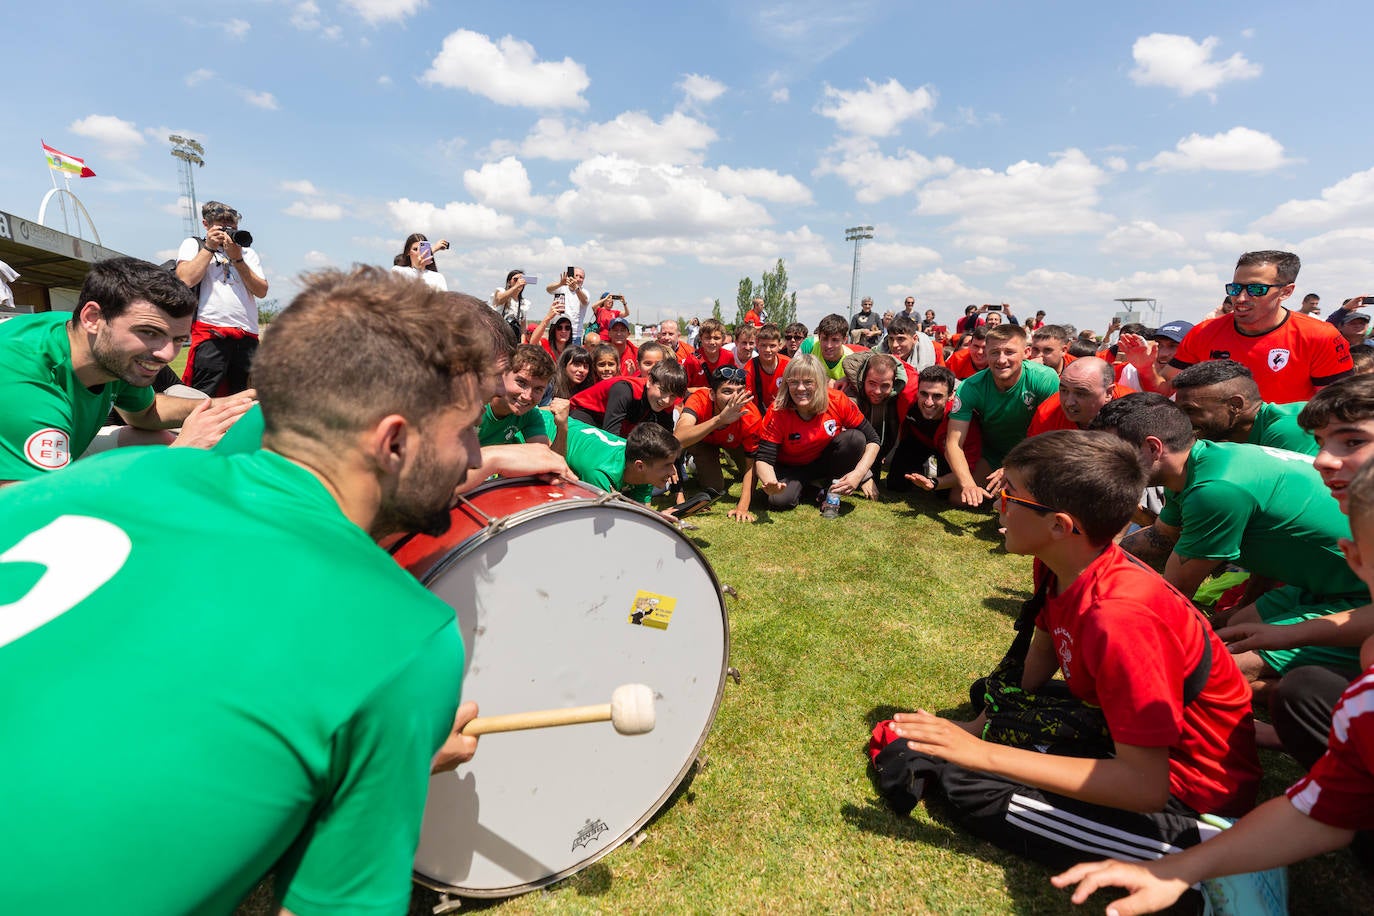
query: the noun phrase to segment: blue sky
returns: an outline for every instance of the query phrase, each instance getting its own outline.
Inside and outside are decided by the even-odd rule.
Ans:
[[[26,91],[9,93],[0,144],[0,209],[33,218],[50,183],[38,139],[85,160],[99,177],[73,182],[107,246],[158,261],[170,255],[183,235],[177,166],[165,137],[176,132],[203,141],[208,165],[196,171],[197,194],[239,207],[278,297],[288,298],[302,269],[389,261],[412,230],[453,242],[438,260],[452,287],[487,297],[513,266],[548,279],[570,262],[586,267],[591,289],[625,292],[640,322],[707,312],[717,296],[731,318],[737,282],[785,258],[804,322],[848,307],[852,251],[843,228],[872,223],[876,237],[865,249],[860,291],[891,309],[909,292],[945,320],[971,302],[1009,301],[1021,316],[1043,307],[1053,319],[1101,329],[1121,296],[1157,297],[1165,319],[1197,319],[1218,303],[1238,253],[1258,247],[1291,247],[1305,260],[1297,292],[1319,291],[1326,307],[1374,289],[1374,124],[1369,102],[1371,10],[1359,4],[1157,3],[1148,9],[1122,4],[715,3],[481,4],[416,0],[245,1],[199,8],[176,2],[80,3],[59,17],[32,3],[7,11],[7,69]]]

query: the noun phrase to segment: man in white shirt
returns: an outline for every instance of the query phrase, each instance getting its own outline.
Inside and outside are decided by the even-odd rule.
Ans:
[[[251,247],[251,236],[236,243],[240,213],[222,202],[209,201],[201,208],[206,237],[203,241],[195,237],[184,240],[177,253],[176,275],[193,290],[199,288],[198,309],[191,335],[190,349],[183,378],[184,383],[213,397],[235,393],[249,388],[249,371],[259,338],[257,299],[267,296],[268,286],[258,254]]]
[[[575,308],[569,308],[565,313],[573,323],[572,343],[579,343],[582,339],[585,320],[590,300],[589,294],[585,290],[585,270],[580,267],[570,267],[568,271],[563,272],[557,280],[545,288],[550,295],[562,291],[576,295],[579,305]]]

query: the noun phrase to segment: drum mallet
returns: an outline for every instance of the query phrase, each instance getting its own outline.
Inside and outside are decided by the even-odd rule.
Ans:
[[[625,684],[616,688],[609,703],[569,708],[542,710],[475,718],[460,731],[463,735],[479,736],[484,734],[594,722],[610,721],[618,733],[625,735],[643,734],[652,731],[655,725],[654,693],[648,686],[641,684]]]

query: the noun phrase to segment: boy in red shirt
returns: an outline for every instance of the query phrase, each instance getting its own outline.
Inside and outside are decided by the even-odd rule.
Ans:
[[[688,388],[708,387],[711,374],[720,367],[736,365],[732,353],[723,349],[725,338],[725,328],[722,322],[713,318],[709,318],[701,322],[695,361],[690,365],[684,367],[688,374]]]
[[[750,324],[742,324],[736,329],[734,346],[731,351],[735,366],[744,367],[755,354],[757,341],[758,328]]]
[[[761,414],[770,409],[777,395],[778,385],[789,358],[781,353],[782,334],[776,324],[765,324],[757,333],[757,355],[741,366],[746,371],[745,384]]]
[[[1112,860],[1080,864],[1051,879],[1057,888],[1077,884],[1072,900],[1079,904],[1101,887],[1126,887],[1131,895],[1111,905],[1122,916],[1157,911],[1171,905],[1194,884],[1210,878],[1271,869],[1348,845],[1357,831],[1374,830],[1374,637],[1368,638],[1360,649],[1364,673],[1346,689],[1334,711],[1326,754],[1282,796],[1270,800],[1210,841],[1180,853],[1138,865]],[[1346,549],[1349,565],[1365,583],[1374,589],[1374,463],[1366,463],[1351,483],[1348,503],[1353,540]]]
[[[988,364],[986,353],[987,346],[986,337],[988,329],[984,326],[976,326],[969,333],[969,343],[966,348],[958,350],[946,358],[945,365],[955,374],[956,378],[961,381],[986,368]]]
[[[677,363],[664,360],[653,367],[646,378],[635,377],[616,377],[605,379],[573,396],[570,403],[571,418],[605,430],[623,438],[640,422],[651,421],[671,431],[673,427],[672,408],[674,402],[686,395],[686,375]]]
[[[695,390],[688,396],[674,431],[675,437],[695,462],[698,482],[706,489],[722,492],[726,489],[721,463],[721,451],[727,452],[743,473],[741,496],[735,508],[728,513],[729,518],[747,523],[755,521],[755,516],[749,511],[755,479],[755,464],[762,418],[744,386],[745,372],[736,366],[718,368],[711,376],[711,388]]]
[[[638,374],[639,370],[637,347],[629,341],[631,326],[629,320],[624,317],[616,317],[610,323],[608,333],[609,344],[616,350],[618,358],[619,376],[632,376]]]
[[[1094,431],[1055,431],[1017,444],[1006,457],[1001,512],[1007,552],[1034,556],[1039,607],[1029,604],[1027,624],[1034,623],[1021,667],[1019,696],[1055,696],[1082,715],[1097,709],[1108,736],[1106,747],[1037,730],[1014,746],[982,739],[989,713],[963,724],[920,712],[902,713],[875,729],[871,751],[881,793],[896,810],[908,812],[926,791],[940,791],[954,808],[960,826],[1009,850],[1059,868],[1092,858],[1095,852],[1128,849],[1143,859],[1199,843],[1205,832],[1199,814],[1239,816],[1253,807],[1260,775],[1247,683],[1225,647],[1187,597],[1112,542],[1133,514],[1145,481],[1136,451]],[[987,693],[991,708],[999,710],[1007,692]],[[1058,740],[1057,752],[1042,753],[1037,745]],[[1050,682],[1057,670],[1063,673],[1062,685]]]

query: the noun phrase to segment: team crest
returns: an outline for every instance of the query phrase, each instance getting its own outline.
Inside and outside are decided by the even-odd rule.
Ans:
[[[1023,402],[1027,408],[1036,408],[1036,401],[1035,394],[1029,390],[1023,393],[1022,398]]]
[[[1275,372],[1282,370],[1288,364],[1290,356],[1290,350],[1280,348],[1270,349],[1267,358],[1268,367]]]
[[[833,419],[827,419],[824,424],[824,428],[827,435],[832,437],[836,434],[838,426],[837,421]]]

